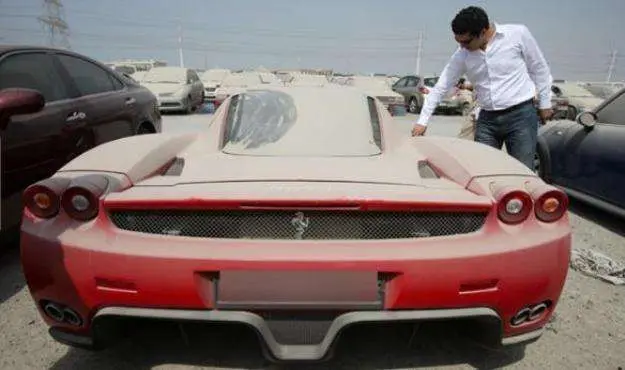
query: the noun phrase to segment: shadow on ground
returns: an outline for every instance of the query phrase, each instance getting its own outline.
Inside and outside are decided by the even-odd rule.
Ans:
[[[341,338],[333,359],[329,362],[314,364],[272,364],[263,359],[257,337],[244,327],[210,327],[209,331],[187,323],[182,330],[179,325],[171,323],[152,324],[139,329],[117,347],[99,352],[90,352],[73,348],[51,368],[55,370],[81,368],[94,370],[103,369],[151,369],[160,365],[182,365],[219,368],[269,369],[384,369],[444,366],[466,364],[479,369],[499,368],[520,361],[524,356],[524,347],[517,347],[505,350],[489,350],[469,341],[457,332],[453,323],[441,322],[418,326],[368,327],[354,328]]]
[[[21,290],[25,285],[25,281],[21,269],[19,253],[19,244],[18,239],[10,239],[5,242],[4,239],[0,249],[0,305],[12,297]]]
[[[569,211],[582,218],[605,228],[621,236],[625,236],[625,220],[619,218],[614,215],[603,211],[593,206],[578,200],[570,198],[570,204]]]

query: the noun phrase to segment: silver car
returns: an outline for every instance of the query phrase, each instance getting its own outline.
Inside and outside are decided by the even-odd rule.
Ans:
[[[140,83],[148,88],[157,97],[160,111],[182,111],[189,114],[204,103],[204,86],[196,72],[192,69],[180,67],[155,67],[146,73]]]

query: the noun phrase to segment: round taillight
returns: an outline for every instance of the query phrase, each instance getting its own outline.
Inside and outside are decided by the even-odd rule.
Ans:
[[[517,224],[526,220],[531,213],[532,209],[532,200],[530,195],[523,191],[511,191],[498,198],[498,216],[500,220],[508,224]]]
[[[99,200],[95,195],[85,188],[77,186],[74,186],[67,189],[63,194],[61,202],[64,211],[72,218],[81,221],[87,221],[96,217],[99,210]]]
[[[24,205],[36,217],[45,219],[54,217],[58,214],[60,207],[60,200],[58,195],[51,189],[43,185],[33,185],[24,191]]]
[[[553,222],[558,220],[566,213],[568,206],[568,198],[565,193],[559,190],[550,190],[539,196],[536,202],[535,213],[538,220],[545,222]]]
[[[61,201],[59,195],[66,188],[69,183],[69,180],[65,178],[50,178],[36,183],[28,187],[23,194],[23,203],[26,209],[32,213],[36,217],[45,219],[55,217],[58,213],[60,209],[60,205]]]

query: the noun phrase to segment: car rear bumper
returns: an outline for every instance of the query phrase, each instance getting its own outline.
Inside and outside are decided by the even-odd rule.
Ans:
[[[501,319],[495,310],[486,307],[430,310],[373,311],[349,312],[336,317],[329,326],[321,342],[314,344],[284,344],[279,342],[264,318],[259,315],[244,311],[198,310],[179,310],[146,308],[116,307],[112,306],[101,309],[94,315],[94,322],[106,317],[169,320],[180,322],[236,323],[252,328],[262,340],[264,347],[269,351],[265,352],[271,359],[281,361],[316,361],[323,360],[331,351],[331,347],[336,344],[336,337],[347,328],[354,325],[370,323],[378,324],[404,322],[412,323],[424,321],[464,319],[490,319],[497,320]],[[96,337],[77,334],[53,326],[49,331],[50,335],[59,342],[73,346],[88,349],[99,349]],[[543,333],[542,328],[519,335],[503,338],[499,344],[505,346],[525,344],[539,339]]]
[[[158,97],[158,107],[159,111],[178,111],[186,109],[185,102],[185,98],[165,97]]]
[[[95,323],[108,316],[148,317],[168,319],[242,323],[255,329],[276,359],[320,359],[338,333],[347,326],[365,322],[398,322],[483,317],[495,319],[499,344],[508,344],[534,338],[547,323],[557,304],[567,275],[571,244],[569,222],[534,228],[492,232],[492,227],[462,236],[385,241],[260,241],[211,239],[144,234],[119,230],[97,223],[72,227],[35,222],[26,218],[22,224],[21,246],[23,269],[31,294],[42,316],[58,337],[95,338],[92,331]],[[297,312],[339,312],[330,319],[320,342],[294,347],[267,334],[269,325],[259,314],[282,310]],[[84,324],[76,326],[54,320],[44,312],[41,304],[46,301],[52,301],[71,308],[81,316]],[[513,326],[510,319],[523,309],[546,301],[549,307],[534,320]]]

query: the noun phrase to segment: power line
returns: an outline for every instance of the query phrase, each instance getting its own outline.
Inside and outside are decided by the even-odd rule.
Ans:
[[[38,17],[39,22],[43,25],[45,31],[47,29],[47,44],[50,46],[71,49],[69,41],[69,27],[65,20],[64,9],[61,0],[43,0],[44,12],[43,16]]]
[[[612,53],[610,64],[608,70],[607,78],[606,82],[611,82],[612,77],[613,75],[614,69],[616,62],[617,54],[617,50],[614,50]]]
[[[418,34],[418,38],[417,55],[415,73],[418,76],[420,76],[422,52],[423,46],[423,33],[421,30]]]

